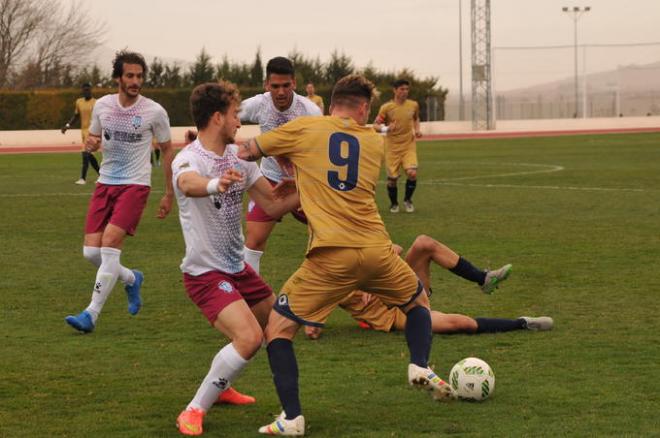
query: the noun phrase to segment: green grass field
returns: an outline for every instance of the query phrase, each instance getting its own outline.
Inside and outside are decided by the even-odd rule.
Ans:
[[[415,214],[389,214],[384,185],[379,186],[378,199],[393,240],[407,247],[418,233],[430,234],[480,266],[493,268],[509,262],[514,264],[513,276],[492,296],[483,296],[476,286],[440,269],[433,269],[434,308],[477,316],[551,315],[555,320],[555,331],[542,333],[524,332],[473,336],[434,336],[432,365],[445,378],[455,361],[475,355],[492,365],[497,378],[494,396],[485,402],[440,404],[406,385],[407,353],[403,333],[386,334],[360,330],[346,315],[335,311],[321,340],[314,342],[298,337],[296,345],[301,375],[301,395],[309,437],[441,436],[647,436],[660,434],[660,270],[660,133],[523,139],[473,140],[419,143],[420,173]],[[95,271],[82,256],[82,231],[91,185],[77,186],[79,154],[0,156],[1,267],[0,296],[0,437],[70,436],[111,437],[178,436],[174,419],[189,401],[224,339],[212,329],[185,295],[178,266],[184,251],[176,212],[163,222],[154,218],[162,187],[162,169],[155,169],[155,190],[136,237],[127,242],[121,262],[145,271],[144,307],[137,317],[127,315],[125,292],[117,285],[93,334],[79,335],[64,323],[64,315],[79,312],[88,304]],[[235,386],[257,397],[258,404],[247,407],[215,407],[205,418],[205,436],[257,436],[256,430],[280,411],[264,351],[259,353]],[[277,290],[302,260],[307,239],[305,228],[288,217],[274,232],[261,265],[264,278]]]

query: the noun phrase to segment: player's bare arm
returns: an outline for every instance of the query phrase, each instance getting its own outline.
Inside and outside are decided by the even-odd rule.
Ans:
[[[186,172],[180,175],[177,180],[177,186],[186,197],[205,197],[215,193],[223,193],[227,191],[232,184],[239,182],[243,180],[243,174],[239,171],[235,169],[228,169],[219,177],[210,179],[202,176],[195,172]]]
[[[239,145],[238,154],[238,158],[247,161],[255,161],[263,156],[262,152],[258,146],[255,139],[253,138]]]
[[[101,146],[101,137],[98,135],[92,134],[90,133],[86,141],[85,146],[85,150],[88,152],[94,152],[98,150]]]
[[[174,194],[172,179],[172,169],[171,165],[175,155],[171,140],[166,142],[159,143],[159,147],[161,151],[162,155],[165,183],[165,194],[160,200],[157,218],[163,219],[170,213],[172,206]]]
[[[248,191],[251,198],[271,217],[281,217],[286,213],[300,207],[300,201],[297,192],[291,192],[282,198],[278,198],[274,189],[264,177],[260,177],[252,186]]]
[[[422,136],[420,121],[418,116],[415,116],[413,120],[414,122],[414,133],[416,138],[421,138]]]

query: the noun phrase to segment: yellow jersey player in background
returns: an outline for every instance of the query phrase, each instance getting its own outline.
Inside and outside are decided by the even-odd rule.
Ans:
[[[414,212],[414,206],[412,202],[412,196],[416,187],[418,161],[416,150],[416,139],[421,137],[418,102],[408,99],[410,84],[406,79],[399,79],[393,83],[394,93],[394,99],[382,105],[374,123],[374,128],[378,131],[386,133],[386,153],[385,157],[388,180],[387,186],[389,198],[391,202],[390,213],[399,213],[397,181],[399,177],[399,169],[402,167],[406,173],[407,178],[405,187],[404,206],[406,212],[410,213]]]
[[[321,114],[324,114],[324,108],[325,110],[323,98],[320,96],[315,94],[315,87],[313,83],[309,81],[306,85],[306,93],[307,93],[306,97],[319,107]]]
[[[74,183],[83,186],[86,182],[87,171],[90,164],[97,173],[99,173],[99,165],[93,153],[86,151],[84,146],[87,140],[92,114],[92,110],[97,100],[92,95],[92,87],[90,83],[84,83],[82,86],[82,97],[76,100],[74,113],[70,120],[60,129],[63,135],[79,117],[80,119],[80,127],[82,139],[82,160],[81,177]]]
[[[423,286],[411,268],[396,253],[378,211],[375,199],[375,190],[384,153],[382,137],[366,125],[375,86],[361,75],[349,75],[336,82],[331,98],[330,117],[301,117],[242,145],[238,158],[254,161],[264,155],[271,155],[290,161],[293,167],[302,207],[308,217],[309,237],[308,251],[302,264],[284,285],[270,315],[265,333],[270,366],[283,412],[274,422],[258,429],[261,433],[280,435],[303,435],[305,427],[298,391],[298,369],[292,341],[300,326],[322,327],[332,310],[355,289],[365,290],[377,296],[388,306],[399,306],[407,315],[405,334],[410,354],[408,376],[409,384],[430,389],[436,399],[452,399],[454,395],[450,387],[428,367],[432,336],[429,303]]]

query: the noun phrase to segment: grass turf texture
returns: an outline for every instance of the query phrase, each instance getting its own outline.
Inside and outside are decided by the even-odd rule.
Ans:
[[[465,436],[649,436],[660,432],[659,338],[658,297],[660,278],[655,267],[660,256],[660,134],[643,134],[522,139],[472,140],[419,143],[420,170],[415,214],[389,214],[384,184],[378,186],[378,202],[393,240],[407,247],[418,233],[426,233],[440,240],[480,266],[494,268],[511,261],[514,275],[492,296],[483,296],[476,286],[434,267],[432,307],[477,316],[552,315],[556,330],[546,333],[518,332],[494,335],[435,336],[431,362],[444,379],[455,362],[467,356],[481,357],[493,367],[497,380],[494,395],[484,403],[439,404],[406,385],[407,352],[403,333],[386,334],[360,330],[341,310],[334,313],[322,338],[316,342],[297,337],[302,402],[310,436],[436,436],[444,433]],[[82,228],[91,186],[73,186],[79,170],[79,154],[0,156],[1,301],[0,436],[177,436],[174,419],[189,401],[224,339],[213,330],[185,295],[178,266],[184,250],[176,212],[163,222],[154,218],[162,189],[162,169],[154,169],[155,188],[136,237],[127,240],[121,262],[145,272],[144,307],[136,318],[127,314],[125,292],[117,285],[92,335],[79,335],[63,322],[64,315],[80,312],[88,303],[95,271],[82,256]],[[246,407],[214,407],[205,419],[205,436],[252,436],[280,410],[263,350],[236,383],[237,388],[257,397],[258,404]],[[274,231],[261,266],[265,278],[277,290],[300,263],[307,239],[304,227],[288,217]]]

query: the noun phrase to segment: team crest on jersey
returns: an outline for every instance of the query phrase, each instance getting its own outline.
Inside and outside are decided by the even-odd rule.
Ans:
[[[142,124],[142,117],[138,115],[134,115],[132,119],[132,124],[135,129],[139,128]]]
[[[226,293],[230,293],[233,291],[233,287],[232,286],[229,282],[225,281],[222,281],[218,283],[218,288]]]

